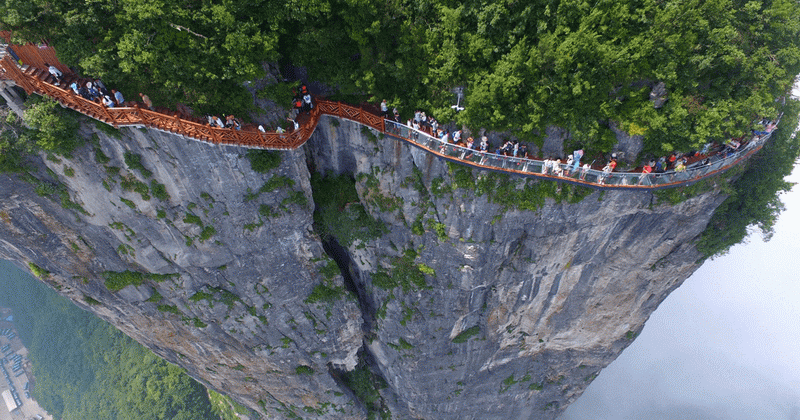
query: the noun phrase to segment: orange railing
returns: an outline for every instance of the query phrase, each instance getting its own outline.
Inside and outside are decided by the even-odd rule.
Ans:
[[[739,163],[760,149],[770,135],[756,137],[738,152],[715,160],[710,164],[689,167],[686,171],[644,175],[640,173],[613,172],[608,175],[594,169],[565,176],[563,171],[548,171],[541,160],[516,158],[471,150],[444,142],[425,133],[383,118],[361,108],[322,99],[318,99],[307,120],[298,129],[288,133],[266,132],[213,127],[171,114],[151,110],[138,106],[109,108],[75,94],[69,89],[57,86],[40,79],[45,70],[37,72],[25,71],[9,56],[5,56],[0,62],[3,77],[12,80],[27,92],[47,96],[76,111],[115,127],[134,126],[147,127],[180,135],[192,139],[218,145],[228,145],[271,150],[289,150],[298,148],[304,144],[314,132],[321,115],[328,115],[354,121],[397,139],[409,143],[441,158],[468,166],[520,175],[556,180],[601,189],[656,189],[686,185],[722,172]],[[28,49],[25,54],[35,56],[36,51]],[[561,169],[568,169],[563,163]]]

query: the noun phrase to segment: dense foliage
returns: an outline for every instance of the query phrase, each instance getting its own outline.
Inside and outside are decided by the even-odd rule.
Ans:
[[[203,108],[245,110],[252,102],[241,84],[263,74],[262,62],[273,60],[308,66],[310,78],[324,81],[346,93],[358,93],[375,100],[386,98],[406,113],[420,106],[443,120],[455,119],[472,127],[508,130],[525,139],[536,139],[550,123],[570,129],[576,141],[596,150],[609,150],[614,141],[609,126],[615,124],[630,132],[646,135],[649,150],[659,152],[700,146],[709,138],[722,139],[744,133],[755,117],[776,115],[774,99],[785,94],[800,66],[800,4],[790,0],[598,0],[469,1],[431,0],[315,0],[300,2],[233,0],[216,3],[200,0],[119,1],[9,0],[0,5],[0,24],[22,38],[36,41],[45,38],[55,46],[64,62],[127,89],[127,96],[145,89],[157,103],[189,102]],[[649,99],[652,86],[664,81],[669,100],[658,110]],[[455,87],[464,87],[466,110],[456,116],[452,108]]]
[[[24,156],[32,152],[40,150],[64,155],[68,155],[83,142],[77,134],[79,124],[76,112],[58,106],[55,101],[37,96],[32,96],[25,104],[24,121],[28,124],[27,128],[20,117],[6,109],[2,111],[0,122],[0,172],[22,172],[24,168]]]
[[[63,420],[108,419],[175,419],[192,420],[215,419],[206,391],[200,384],[187,376],[183,370],[168,363],[101,320],[79,309],[45,286],[4,262],[0,262],[3,292],[0,296],[0,304],[14,309],[15,323],[29,351],[37,382],[32,395],[48,412]]]

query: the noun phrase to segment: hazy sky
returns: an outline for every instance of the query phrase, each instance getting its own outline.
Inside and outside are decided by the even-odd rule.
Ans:
[[[747,243],[734,246],[727,255],[708,261],[662,303],[647,322],[641,335],[589,386],[584,395],[568,408],[560,420],[637,419],[660,420],[697,419],[800,420],[800,229],[800,187],[796,186],[781,197],[787,208],[780,216],[771,241],[764,243],[760,233],[751,234]],[[788,181],[800,182],[800,166],[796,166]]]

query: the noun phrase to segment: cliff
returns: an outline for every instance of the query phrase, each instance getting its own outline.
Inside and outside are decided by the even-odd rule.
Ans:
[[[630,343],[656,306],[697,268],[700,255],[692,244],[724,197],[720,191],[707,192],[673,206],[662,204],[650,193],[619,191],[601,193],[553,183],[513,178],[448,165],[415,148],[375,134],[354,123],[324,117],[310,141],[296,152],[283,152],[280,165],[264,174],[253,171],[244,149],[212,146],[156,131],[123,129],[119,138],[85,125],[82,134],[94,140],[68,158],[41,156],[35,163],[38,179],[0,174],[0,256],[26,266],[77,304],[103,318],[214,389],[224,392],[269,418],[365,418],[368,414],[394,418],[459,419],[555,418]],[[322,201],[343,196],[354,187],[359,199],[338,207]],[[356,182],[329,182],[342,174]]]

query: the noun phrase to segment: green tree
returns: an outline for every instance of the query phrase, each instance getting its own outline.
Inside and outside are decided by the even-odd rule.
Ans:
[[[48,412],[61,419],[137,420],[142,419],[215,419],[206,391],[201,385],[186,375],[184,370],[168,363],[101,320],[79,309],[36,280],[16,269],[6,262],[0,262],[4,292],[0,297],[0,304],[14,308],[15,323],[28,349],[36,381],[32,394]]]

